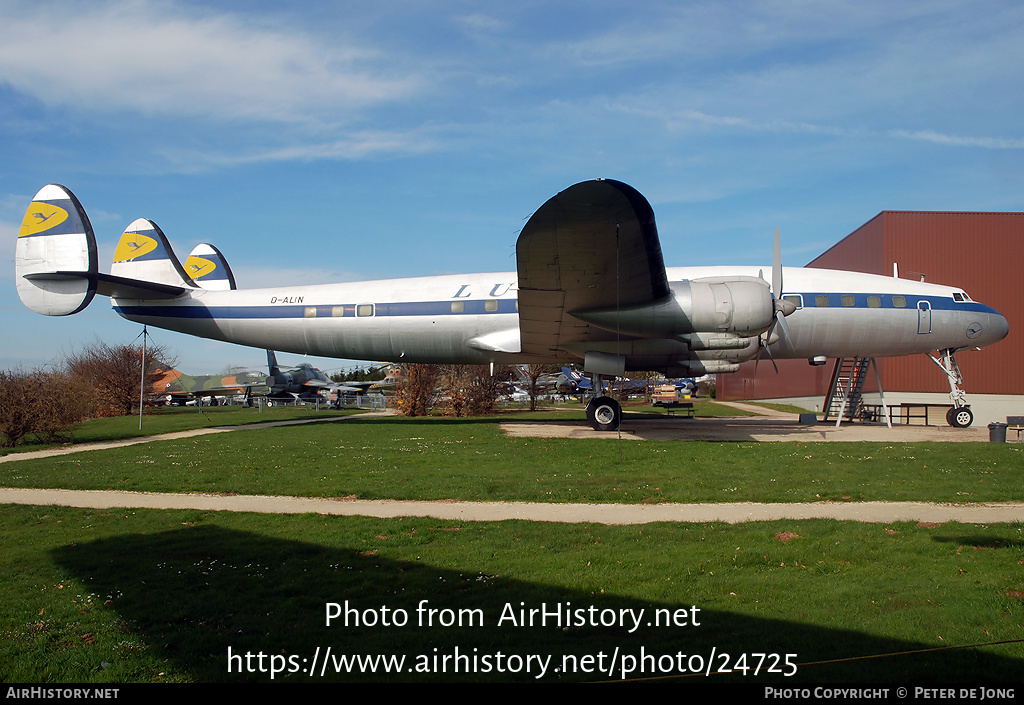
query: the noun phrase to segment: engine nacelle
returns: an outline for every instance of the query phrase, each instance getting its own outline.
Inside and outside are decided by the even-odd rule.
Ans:
[[[716,333],[752,337],[762,334],[770,327],[774,314],[774,303],[768,284],[763,279],[752,277],[715,277],[676,282],[670,282],[671,296],[654,303],[617,309],[605,308],[570,312],[574,317],[606,330],[644,337],[678,338],[693,333]]]

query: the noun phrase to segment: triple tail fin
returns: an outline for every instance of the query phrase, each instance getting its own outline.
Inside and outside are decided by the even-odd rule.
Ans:
[[[123,279],[154,283],[175,287],[187,287],[196,288],[196,284],[186,273],[161,230],[153,221],[143,218],[139,218],[132,222],[124,232],[116,248],[110,275]]]
[[[33,311],[46,315],[70,315],[86,308],[97,291],[97,250],[95,238],[89,219],[76,197],[63,186],[52,184],[43,187],[35,196],[26,213],[19,231],[16,249],[16,283],[19,296],[24,304]]]
[[[224,256],[214,245],[203,243],[196,246],[187,258],[184,268],[186,273],[200,288],[212,290],[233,290],[237,288],[233,274]]]
[[[22,302],[33,311],[46,315],[70,315],[85,309],[97,293],[112,297],[145,300],[171,299],[179,296],[194,285],[184,272],[157,226],[148,220],[136,220],[124,234],[115,256],[114,275],[98,272],[96,239],[89,219],[77,198],[64,186],[50,184],[41,189],[30,204],[20,228],[16,248],[16,286]]]

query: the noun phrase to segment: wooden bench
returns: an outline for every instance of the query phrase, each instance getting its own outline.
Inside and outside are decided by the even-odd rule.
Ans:
[[[653,405],[664,408],[668,415],[674,415],[675,410],[682,409],[688,418],[695,418],[695,413],[694,404],[691,402],[680,402],[657,402]]]
[[[1007,424],[1007,431],[1015,431],[1017,435],[1017,440],[1020,441],[1021,432],[1024,431],[1024,416],[1006,416]]]

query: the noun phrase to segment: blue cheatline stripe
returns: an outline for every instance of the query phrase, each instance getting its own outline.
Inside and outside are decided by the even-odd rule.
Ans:
[[[355,317],[358,306],[366,304],[306,305],[208,306],[196,303],[189,305],[142,306],[115,305],[114,309],[123,315],[195,319],[274,319],[307,318],[307,308],[316,308],[316,318],[331,318],[335,308],[342,311],[342,317]],[[394,302],[374,303],[374,317],[431,316],[516,313],[516,299],[497,300],[497,311],[486,311],[486,303],[493,300],[459,300],[464,310],[458,313],[452,313],[452,301],[428,302]]]
[[[951,297],[939,296],[923,296],[911,294],[871,293],[846,294],[833,292],[785,292],[783,296],[799,295],[803,297],[803,308],[820,308],[837,309],[868,308],[892,310],[916,310],[920,301],[927,301],[933,311],[940,310],[971,311],[981,313],[995,313],[994,309],[983,304],[974,301],[956,302]],[[815,296],[827,296],[829,302],[827,307],[819,307],[815,305]],[[897,307],[893,303],[893,296],[901,296],[906,299],[906,306]],[[881,305],[877,307],[869,307],[867,301],[870,296],[879,297]],[[842,296],[854,296],[854,306],[842,306]]]
[[[193,319],[276,319],[307,318],[307,309],[316,308],[316,318],[356,317],[358,306],[366,304],[306,305],[205,306],[196,302],[190,305],[140,306],[114,306],[117,312],[125,315]],[[945,310],[984,313],[997,313],[994,309],[976,302],[956,302],[947,297],[903,295],[906,299],[906,307],[895,307],[892,302],[893,294],[854,294],[854,306],[842,306],[842,294],[827,292],[790,292],[784,295],[802,295],[804,309],[850,310],[855,309],[916,311],[919,301],[927,301],[933,311]],[[452,313],[452,300],[417,302],[390,302],[374,303],[374,317],[476,315],[494,313],[517,313],[516,299],[498,299],[496,311],[487,311],[485,307],[489,300],[454,300],[462,305],[463,311]],[[816,307],[814,304],[815,296],[829,296],[829,307]],[[878,296],[881,300],[881,307],[868,307],[867,300],[869,296]],[[331,315],[336,309],[342,311],[342,316]]]

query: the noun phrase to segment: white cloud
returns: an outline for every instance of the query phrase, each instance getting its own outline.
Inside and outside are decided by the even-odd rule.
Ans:
[[[259,22],[239,14],[198,12],[167,3],[121,0],[104,3],[6,3],[0,25],[0,81],[51,106],[71,106],[99,111],[131,110],[146,115],[188,115],[232,119],[292,121],[330,115],[336,122],[354,110],[372,104],[404,98],[417,91],[420,82],[406,72],[389,70],[388,61],[371,47],[349,37],[326,38],[287,26],[272,27],[269,19]]]
[[[236,166],[248,164],[297,161],[303,162],[327,159],[336,160],[353,160],[392,154],[415,154],[427,152],[437,148],[439,144],[437,140],[414,133],[371,131],[354,131],[339,139],[327,142],[294,144],[290,146],[266,147],[235,153],[225,152],[214,149],[192,150],[177,148],[165,148],[160,151],[161,155],[179,171],[200,171],[214,167]]]
[[[890,132],[893,137],[924,141],[949,146],[978,147],[989,149],[1024,149],[1024,139],[1006,139],[987,137],[975,137],[944,134],[931,130],[908,131],[904,130],[894,130]]]

